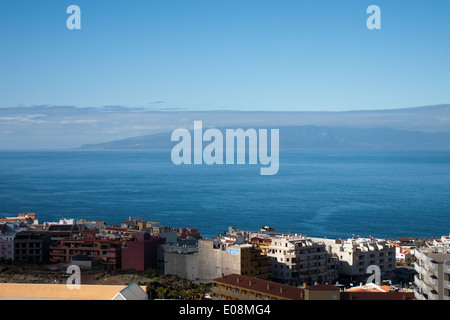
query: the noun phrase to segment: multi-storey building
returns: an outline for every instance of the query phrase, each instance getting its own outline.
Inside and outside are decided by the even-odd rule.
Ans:
[[[77,231],[77,225],[69,224],[52,224],[48,226],[48,232],[51,238],[51,240],[53,244],[57,244],[63,239],[70,238],[72,234],[72,233]]]
[[[416,286],[414,292],[416,300],[450,300],[450,253],[446,244],[441,247],[436,247],[415,249],[415,254],[416,262],[414,263],[414,267],[418,274],[414,278],[414,282]]]
[[[73,233],[70,238],[61,240],[59,245],[51,245],[50,250],[51,262],[71,262],[72,257],[80,255],[95,259],[100,259],[104,267],[110,269],[120,268],[121,262],[121,253],[122,241],[118,240],[102,238],[96,236],[96,230],[88,230],[78,233]]]
[[[50,257],[50,235],[46,232],[27,230],[16,233],[14,239],[14,261],[27,262],[45,262],[49,261]]]
[[[95,228],[100,230],[105,228],[107,227],[107,223],[103,220],[94,220],[80,219],[76,221],[76,225],[88,228]]]
[[[140,271],[144,271],[151,268],[153,269],[157,269],[157,247],[165,242],[164,238],[149,236],[151,235],[145,232],[141,232],[136,234],[134,238],[127,240],[125,244],[122,248],[122,252],[121,256],[122,260],[122,269],[134,269]]]
[[[380,277],[390,277],[396,266],[395,247],[390,245],[386,240],[371,238],[359,238],[355,237],[345,240],[337,239],[311,238],[314,242],[324,244],[327,250],[334,258],[338,259],[338,263],[339,277],[340,281],[363,282],[369,277],[372,272],[368,266],[378,266],[381,272]]]
[[[197,228],[173,228],[172,231],[176,231],[177,233],[177,237],[181,240],[186,240],[190,238],[199,239],[201,238],[201,236]]]
[[[12,261],[14,257],[14,239],[15,233],[11,231],[9,226],[5,223],[1,223],[0,226],[0,259],[10,260]]]
[[[198,240],[198,267],[200,279],[211,279],[219,277],[223,274],[227,275],[233,273],[266,279],[269,277],[268,266],[268,258],[262,254],[261,250],[256,248],[251,244],[245,243],[240,239],[228,239],[221,237],[210,239]]]
[[[316,283],[328,283],[338,279],[337,261],[325,249],[324,244],[314,242],[311,238],[296,234],[275,232],[273,228],[263,227],[257,231],[244,231],[229,227],[227,234],[240,237],[251,242],[265,254],[269,258],[271,278],[275,281],[293,285],[310,285]]]
[[[268,258],[262,254],[261,250],[255,247],[251,244],[245,243],[240,239],[236,239],[217,237],[210,239],[199,239],[196,247],[182,247],[171,245],[164,245],[161,249],[160,259],[164,264],[163,270],[165,274],[176,274],[191,280],[210,280],[217,277],[234,273],[265,279],[270,275],[269,271]]]
[[[19,213],[17,217],[4,217],[0,218],[0,222],[6,222],[10,223],[19,222],[24,222],[28,224],[31,224],[37,221],[36,218],[36,214],[34,213]]]
[[[322,285],[303,287],[302,288],[256,278],[235,274],[220,277],[212,280],[212,298],[215,300],[340,300],[340,288],[330,285]]]
[[[16,222],[12,223],[0,222],[0,258],[3,259],[13,261],[14,259],[14,239],[17,233],[23,231],[30,230],[27,224],[23,222]]]
[[[120,227],[108,226],[104,228],[99,230],[99,236],[105,238],[120,240],[122,239],[126,240],[127,239],[132,239],[139,231],[137,230]]]
[[[124,221],[121,223],[121,227],[127,229],[134,229],[138,230],[139,229],[138,225],[140,224],[138,223],[142,223],[142,219],[140,218],[136,218],[128,217],[130,218],[126,221]]]
[[[192,280],[198,279],[198,245],[181,245],[178,243],[165,243],[165,244],[158,246],[158,251],[157,255],[158,259],[157,269],[158,273],[162,274],[177,275],[182,278]]]
[[[334,281],[337,277],[337,268],[336,263],[326,251],[324,245],[316,243],[305,237],[292,235],[287,235],[283,236],[271,236],[271,242],[267,249],[267,256],[271,257],[270,264],[271,278],[276,281],[294,285],[303,285],[301,284],[311,285],[315,283],[324,283]]]
[[[303,288],[285,285],[270,281],[263,280],[237,274],[232,274],[219,277],[212,280],[212,299],[215,300],[304,300],[304,292]]]

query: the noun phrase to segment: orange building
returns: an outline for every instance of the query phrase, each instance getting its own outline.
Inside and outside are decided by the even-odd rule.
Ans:
[[[19,213],[17,217],[8,217],[0,218],[0,222],[31,222],[35,220],[36,218],[36,214],[34,213]]]
[[[361,285],[362,286],[355,287],[348,289],[341,293],[341,300],[414,300],[414,294],[411,290],[410,292],[400,291],[388,285],[383,285],[379,286],[372,283]]]
[[[212,280],[212,295],[215,300],[340,300],[340,288],[330,285],[321,285],[306,287],[296,287],[256,278],[236,274],[232,274]]]

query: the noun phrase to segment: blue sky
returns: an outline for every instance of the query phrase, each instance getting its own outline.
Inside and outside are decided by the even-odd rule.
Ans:
[[[0,108],[41,105],[87,107],[118,106],[164,110],[214,110],[328,111],[386,109],[450,103],[450,1],[314,0],[155,0],[148,1],[16,0],[0,2]],[[367,7],[373,4],[381,7],[381,30],[370,30],[366,28]],[[66,29],[67,7],[76,3],[81,9],[81,30]]]

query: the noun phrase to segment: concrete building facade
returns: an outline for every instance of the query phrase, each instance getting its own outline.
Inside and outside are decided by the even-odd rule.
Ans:
[[[315,283],[324,283],[334,281],[337,277],[337,269],[336,262],[332,260],[330,255],[326,251],[324,245],[316,243],[305,237],[299,236],[272,236],[270,245],[268,247],[267,256],[271,257],[270,264],[271,278],[277,281],[294,285],[311,285]]]
[[[158,247],[158,261],[157,270],[159,274],[177,275],[184,279],[194,280],[199,278],[198,273],[198,247],[195,245],[188,246],[171,243],[166,243]]]
[[[417,249],[415,251],[416,262],[414,263],[414,267],[418,274],[414,278],[414,282],[416,286],[414,293],[416,300],[450,300],[450,254],[447,245],[441,247],[437,247]]]
[[[178,246],[174,245],[166,246],[161,246],[160,260],[165,267],[159,268],[164,270],[164,274],[176,274],[190,280],[210,280],[219,277],[223,274],[226,275],[234,273],[267,279],[269,276],[269,271],[268,258],[262,254],[261,250],[255,248],[252,244],[244,243],[241,238],[239,241],[217,237],[212,239],[199,239],[196,247],[190,246]]]
[[[344,281],[359,282],[365,282],[370,275],[369,266],[379,266],[381,273],[380,277],[390,277],[396,266],[395,247],[391,246],[385,239],[365,238],[359,238],[355,237],[345,240],[337,239],[315,238],[311,238],[314,242],[324,244],[327,252],[339,261],[338,264],[339,278]]]
[[[340,300],[340,288],[330,285],[322,285],[302,287],[297,287],[279,283],[236,274],[229,275],[220,277],[212,280],[212,296],[213,300]]]
[[[50,246],[51,262],[71,262],[72,257],[82,255],[95,259],[99,259],[104,267],[108,269],[116,269],[121,267],[121,251],[122,241],[102,238],[97,236],[97,230],[87,230],[76,234],[72,234],[70,238],[64,239],[60,241],[60,244]]]
[[[138,271],[144,271],[151,268],[156,270],[157,266],[157,247],[165,242],[164,238],[150,236],[150,234],[145,232],[140,232],[134,236],[134,238],[127,240],[125,244],[122,248],[121,256],[122,262],[121,269],[134,269]]]
[[[22,231],[17,233],[14,238],[14,261],[29,262],[46,262],[50,260],[50,245],[51,241],[50,236],[47,232],[43,232],[27,230],[28,231]]]

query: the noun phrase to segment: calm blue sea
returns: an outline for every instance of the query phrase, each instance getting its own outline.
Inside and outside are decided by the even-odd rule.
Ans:
[[[35,212],[41,221],[56,221],[63,218],[106,220],[111,224],[118,224],[132,216],[174,227],[197,227],[203,236],[213,236],[224,231],[231,225],[239,228],[254,230],[263,225],[274,226],[277,231],[291,232],[320,237],[343,238],[354,235],[393,238],[401,236],[437,236],[450,234],[450,152],[382,151],[337,151],[316,150],[312,151],[289,151],[280,153],[280,169],[276,176],[260,176],[260,165],[191,165],[177,166],[172,164],[169,151],[0,151],[0,215],[13,216],[20,212]]]

